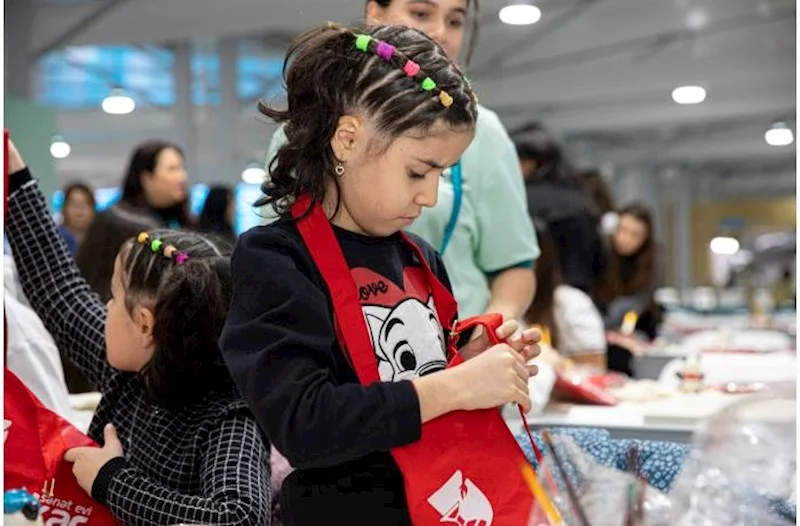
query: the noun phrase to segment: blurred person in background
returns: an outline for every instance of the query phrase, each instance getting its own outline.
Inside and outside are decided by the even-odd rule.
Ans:
[[[564,283],[586,293],[590,293],[595,280],[597,258],[602,244],[596,226],[599,212],[583,191],[578,174],[570,164],[554,137],[538,123],[530,123],[513,132],[512,136],[520,161],[522,174],[524,178],[530,218],[539,218],[545,222],[559,250],[559,261]]]
[[[71,254],[76,257],[78,249],[95,217],[96,211],[96,203],[93,191],[87,184],[75,182],[66,186],[63,190],[64,198],[62,210],[62,218],[59,231],[64,239]]]
[[[605,330],[602,318],[591,298],[582,291],[564,283],[560,266],[558,248],[544,221],[534,218],[534,225],[541,252],[535,267],[537,283],[537,293],[534,301],[523,318],[527,326],[541,326],[549,336],[549,345],[563,358],[568,358],[576,364],[589,366],[600,371],[606,371],[606,347]]]
[[[580,182],[584,191],[589,197],[596,207],[598,214],[598,227],[600,232],[605,236],[611,235],[616,229],[619,219],[614,202],[613,194],[602,174],[596,170],[585,170],[580,173]]]
[[[224,239],[232,244],[236,239],[234,228],[235,203],[232,189],[230,187],[221,185],[216,185],[211,187],[198,220],[198,230],[202,232],[212,234]]]
[[[478,104],[478,118],[474,139],[454,169],[445,171],[439,185],[437,205],[426,209],[408,230],[432,244],[442,256],[459,306],[459,315],[463,318],[488,312],[501,313],[505,319],[520,319],[535,296],[535,278],[532,269],[539,250],[533,229],[527,217],[518,158],[507,132],[496,113]],[[441,45],[450,59],[457,61],[464,43],[468,19],[472,18],[472,36],[467,46],[466,59],[467,65],[475,48],[480,15],[477,0],[368,0],[364,13],[367,23],[403,25],[420,30]],[[286,140],[282,126],[273,136],[268,155],[268,166]]]
[[[662,275],[659,249],[654,237],[654,227],[652,213],[646,205],[639,203],[632,203],[619,211],[619,224],[615,232],[610,236],[608,258],[604,269],[596,282],[595,295],[604,318],[605,328],[610,331],[620,331],[627,313],[631,312],[637,315],[636,331],[651,340],[655,338],[662,318],[662,308],[655,303],[654,292],[662,281]],[[632,375],[631,356],[628,349],[619,349],[617,344],[609,347],[608,358],[609,369]]]
[[[109,297],[109,285],[115,257],[123,242],[144,229],[163,227],[177,229],[191,226],[188,210],[187,175],[185,170],[183,153],[178,146],[164,141],[149,141],[141,144],[133,151],[122,187],[122,195],[119,203],[98,215],[85,237],[76,257],[80,269],[92,288],[105,302]],[[132,223],[138,224],[139,229],[131,233]],[[124,228],[126,235],[120,235],[119,230]]]
[[[580,182],[584,192],[594,204],[597,213],[595,217],[598,236],[596,240],[597,245],[593,250],[595,259],[593,265],[595,280],[606,266],[610,247],[607,241],[616,230],[619,223],[619,217],[617,213],[612,191],[601,173],[593,169],[580,171]]]

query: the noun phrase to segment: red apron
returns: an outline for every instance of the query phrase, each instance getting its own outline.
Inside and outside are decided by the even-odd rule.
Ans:
[[[527,523],[534,503],[533,495],[521,471],[530,465],[497,409],[486,410],[450,412],[423,425],[421,440],[410,445],[394,448],[391,452],[403,475],[409,513],[414,524],[424,525],[446,523],[473,526],[519,526]],[[361,383],[367,385],[380,381],[377,359],[367,327],[356,285],[329,221],[319,205],[311,207],[310,197],[300,196],[292,209],[300,233],[331,293],[338,339],[341,347],[348,355]],[[444,327],[456,320],[457,307],[453,296],[432,272],[419,247],[403,234],[403,239],[415,253],[425,273],[440,323]],[[496,341],[495,330],[503,320],[499,314],[472,318],[454,326],[448,348],[449,368],[464,362],[455,346],[458,333],[482,324]]]
[[[117,524],[109,510],[92,499],[78,484],[72,472],[72,464],[62,459],[66,450],[76,447],[97,446],[92,440],[59,416],[43,406],[17,376],[5,367],[4,376],[4,489],[26,489],[40,500],[42,518],[46,524],[61,524],[97,526],[109,526]]]

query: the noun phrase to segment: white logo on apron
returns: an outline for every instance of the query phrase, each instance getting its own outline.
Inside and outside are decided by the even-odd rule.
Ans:
[[[428,502],[441,514],[441,523],[448,523],[473,526],[491,526],[493,519],[493,510],[490,502],[483,492],[468,478],[464,478],[461,471],[457,470],[444,485],[428,498]]]

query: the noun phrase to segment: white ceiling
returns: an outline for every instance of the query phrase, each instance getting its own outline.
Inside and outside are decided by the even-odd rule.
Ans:
[[[483,28],[480,45],[469,72],[484,105],[496,110],[509,128],[533,119],[543,121],[565,139],[578,162],[622,170],[634,167],[657,173],[669,168],[721,178],[761,179],[765,184],[741,186],[783,192],[794,185],[795,149],[771,147],[764,142],[763,133],[775,119],[789,119],[793,127],[796,107],[796,6],[794,0],[539,0],[544,17],[534,26],[512,27],[500,23],[496,16],[504,0],[483,0]],[[52,0],[37,7],[30,52],[44,49],[106,4],[105,14],[70,38],[70,45],[112,43],[161,44],[186,39],[205,42],[218,37],[251,34],[284,41],[287,36],[324,20],[353,21],[361,16],[362,0],[145,0],[59,0],[54,6]],[[168,110],[145,107],[126,117],[109,117],[98,111],[61,114],[59,126],[73,144],[73,155],[58,163],[63,179],[81,177],[99,185],[115,185],[134,141],[154,136],[170,137],[174,115]],[[232,131],[221,127],[213,109],[200,109],[197,116],[198,178],[234,180],[241,168],[230,165],[263,158],[271,128],[255,119],[254,103],[242,106],[238,128],[233,131],[235,152],[221,155],[214,147],[220,134]],[[700,84],[709,91],[704,104],[680,107],[670,100],[671,89],[680,84]]]

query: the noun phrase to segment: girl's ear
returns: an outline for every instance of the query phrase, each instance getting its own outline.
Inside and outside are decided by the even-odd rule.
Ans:
[[[336,157],[340,162],[345,163],[350,159],[360,146],[359,142],[363,141],[364,135],[364,123],[359,117],[351,115],[344,115],[339,118],[336,129],[331,140],[331,147]]]
[[[139,343],[142,348],[147,349],[151,348],[154,344],[153,337],[153,331],[155,320],[154,313],[148,307],[139,306],[135,308],[133,319],[137,328],[137,335],[139,339]]]

